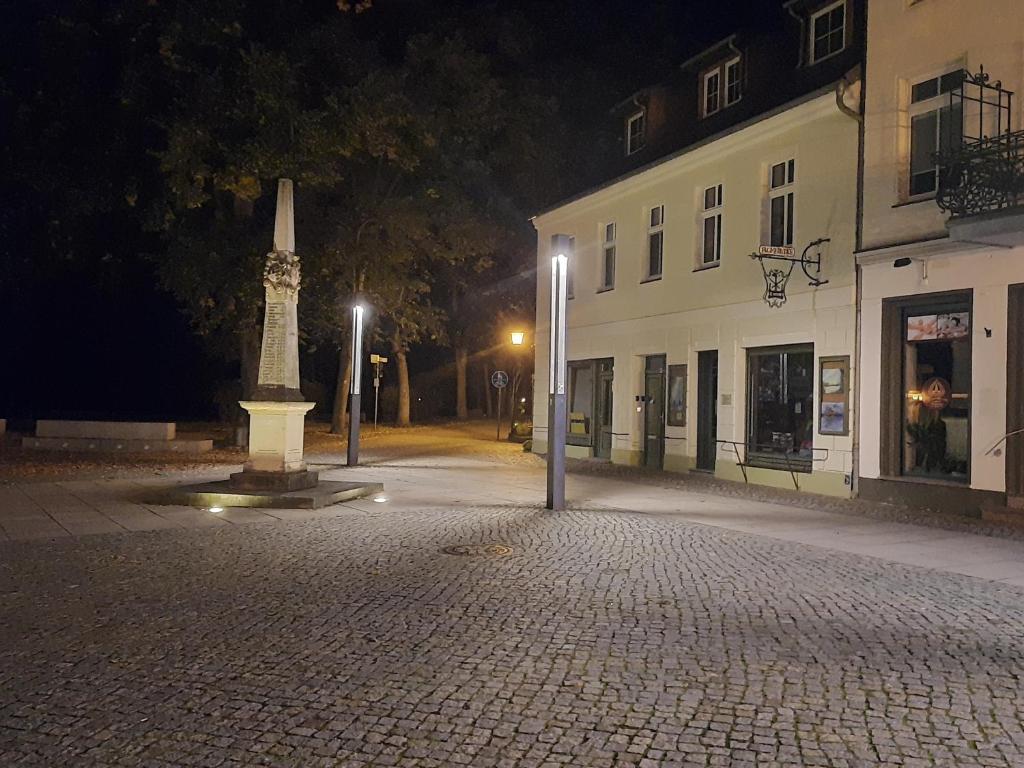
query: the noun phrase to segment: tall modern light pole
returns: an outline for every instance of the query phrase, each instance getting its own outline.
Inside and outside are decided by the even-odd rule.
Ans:
[[[567,417],[566,408],[566,318],[568,262],[571,255],[569,235],[557,234],[552,237],[552,263],[551,268],[549,383],[547,466],[547,493],[546,508],[557,511],[565,509],[565,450]]]
[[[349,401],[349,427],[347,453],[347,466],[354,466],[358,464],[361,399],[362,336],[364,307],[359,303],[352,307],[352,353]]]

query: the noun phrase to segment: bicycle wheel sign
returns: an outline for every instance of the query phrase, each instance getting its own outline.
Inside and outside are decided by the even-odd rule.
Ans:
[[[509,378],[506,372],[499,370],[492,373],[490,380],[492,385],[496,388],[501,389],[507,386]]]

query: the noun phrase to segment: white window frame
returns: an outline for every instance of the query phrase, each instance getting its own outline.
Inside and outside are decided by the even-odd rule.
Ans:
[[[700,102],[700,116],[705,119],[740,101],[743,95],[743,83],[740,54],[727,59],[719,62],[715,65],[703,71],[701,75]],[[737,74],[738,94],[735,99],[729,100],[728,83],[729,72],[735,68]],[[708,97],[713,94],[715,98],[715,109],[708,109]],[[713,78],[717,78],[716,88],[712,90],[708,85]]]
[[[811,14],[809,25],[809,56],[808,60],[811,65],[826,60],[843,52],[847,48],[849,16],[849,11],[846,0],[838,0]],[[815,43],[817,38],[815,28],[818,19],[827,15],[839,6],[843,6],[843,22],[842,31],[843,41],[840,48],[819,58],[815,58]]]
[[[781,160],[770,162],[767,167],[767,212],[766,243],[771,245],[794,246],[796,240],[795,217],[795,197],[797,182],[795,171],[796,157],[792,156]],[[783,208],[783,235],[781,243],[774,243],[772,237],[772,201],[778,198],[784,199]],[[783,165],[783,183],[773,187],[773,170],[780,165]],[[788,234],[790,242],[785,242]]]
[[[930,191],[913,193],[913,174],[912,167],[914,148],[913,121],[915,117],[919,117],[933,112],[937,114],[936,125],[936,147],[941,150],[942,124],[940,111],[950,105],[950,91],[941,91],[941,79],[962,70],[962,64],[951,64],[910,80],[906,80],[905,96],[907,107],[906,129],[907,133],[907,151],[905,168],[906,172],[905,183],[903,190],[903,199],[907,201],[917,201],[934,199],[938,191],[938,165],[933,166],[935,177],[935,188]],[[916,103],[913,102],[913,88],[929,81],[939,81],[936,95]],[[963,112],[961,106],[961,124],[963,121]]]
[[[701,94],[702,94],[701,107],[702,117],[708,117],[717,113],[722,109],[721,87],[722,81],[722,73],[721,66],[717,66],[703,73]],[[711,93],[709,86],[709,82],[712,78],[717,78],[717,84],[714,93],[715,101],[715,105],[714,109],[708,109],[708,98]]]
[[[647,209],[647,247],[646,251],[647,257],[644,272],[644,281],[652,281],[661,279],[664,272],[665,241],[664,237],[665,207],[663,203]],[[650,270],[651,262],[651,248],[652,236],[661,234],[660,270],[653,274]],[[660,212],[658,225],[653,224],[653,215],[656,211]]]
[[[723,86],[722,84],[723,103],[725,107],[731,106],[737,103],[742,99],[743,93],[743,82],[741,64],[741,57],[737,56],[723,63]],[[730,71],[736,69],[737,77],[738,94],[735,99],[729,100],[729,77]]]
[[[617,247],[617,224],[612,220],[601,225],[600,235],[601,245],[601,257],[598,293],[615,289],[615,282]],[[610,257],[611,263],[611,279],[609,283],[606,279],[608,271],[607,264]],[[610,230],[611,238],[607,237]]]
[[[642,109],[629,117],[626,122],[625,140],[627,156],[634,154],[644,148],[646,144],[646,110]],[[641,128],[637,135],[637,144],[634,146],[632,127],[637,122],[641,122]]]
[[[697,270],[720,266],[721,260],[723,234],[722,230],[723,218],[724,186],[721,182],[700,189],[700,211],[698,237]],[[706,246],[706,222],[710,219],[714,219],[714,259],[710,261],[705,260]],[[709,191],[712,191],[714,198],[714,205],[707,207],[707,196]]]

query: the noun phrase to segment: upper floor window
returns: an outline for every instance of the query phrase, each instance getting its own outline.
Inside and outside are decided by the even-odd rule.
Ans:
[[[728,61],[722,62],[703,72],[701,80],[701,111],[703,117],[707,117],[718,112],[721,108],[729,106],[739,101],[742,95],[742,78],[740,57],[736,56]]]
[[[651,208],[649,212],[648,231],[648,256],[646,280],[661,278],[663,269],[664,221],[664,205]]]
[[[957,70],[915,83],[911,86],[909,111],[911,128],[910,137],[909,196],[934,194],[938,187],[939,176],[942,170],[937,163],[936,153],[960,144],[963,128],[962,102],[958,99],[950,99],[949,93],[959,88],[963,80],[963,70]]]
[[[722,222],[723,185],[719,184],[714,186],[706,188],[703,193],[702,209],[701,246],[701,266],[713,265],[719,263],[721,258]]]
[[[614,288],[615,274],[616,246],[616,225],[613,221],[604,225],[602,248],[601,279],[600,290],[609,290]]]
[[[645,111],[641,111],[628,118],[626,128],[626,154],[630,155],[642,149],[645,145],[646,117]]]
[[[771,246],[792,246],[794,241],[794,211],[795,159],[790,160],[772,165],[769,174],[769,241]]]
[[[811,56],[810,60],[812,64],[832,56],[840,52],[845,48],[846,40],[846,0],[839,0],[826,6],[812,15],[810,24],[811,38],[810,42]]]

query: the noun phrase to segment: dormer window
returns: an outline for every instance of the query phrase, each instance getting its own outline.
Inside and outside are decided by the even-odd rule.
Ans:
[[[846,0],[839,0],[826,6],[811,15],[810,28],[810,63],[813,64],[840,53],[846,47]]]
[[[739,101],[742,95],[741,59],[737,56],[704,71],[701,77],[701,117],[708,117],[729,106]]]
[[[641,110],[628,118],[626,126],[626,154],[631,155],[642,149],[645,145],[645,134],[646,124],[645,111]]]

